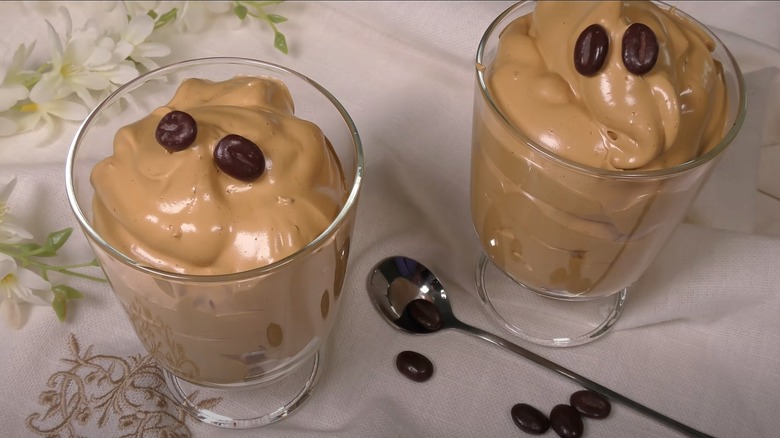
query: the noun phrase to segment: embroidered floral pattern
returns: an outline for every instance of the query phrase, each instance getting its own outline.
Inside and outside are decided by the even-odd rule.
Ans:
[[[83,351],[75,335],[71,334],[69,342],[70,356],[62,359],[70,368],[55,373],[48,379],[47,388],[39,395],[39,403],[45,410],[27,416],[27,427],[33,433],[47,437],[83,437],[85,431],[98,429],[107,431],[100,436],[141,437],[190,437],[191,433],[185,422],[188,417],[183,409],[178,406],[168,390],[162,372],[151,355],[137,355],[126,358],[101,354],[93,354],[93,345]],[[196,393],[189,397],[200,408],[209,409],[221,403],[221,398],[210,398],[198,401]]]

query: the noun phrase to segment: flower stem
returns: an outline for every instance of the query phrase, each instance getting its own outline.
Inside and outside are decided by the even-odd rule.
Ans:
[[[41,274],[48,280],[48,271],[52,271],[71,276],[104,283],[108,281],[105,278],[97,277],[73,271],[72,269],[75,269],[84,267],[97,266],[94,259],[92,262],[78,264],[58,266],[48,264],[29,259],[27,263],[38,268],[41,270]]]
[[[97,277],[86,274],[71,271],[67,269],[51,269],[62,274],[68,275],[74,277],[85,279],[89,280],[104,283],[108,283],[107,279],[101,277]]]
[[[20,261],[22,266],[26,267],[30,266],[35,267],[41,270],[41,274],[48,282],[48,271],[52,271],[71,276],[104,283],[108,281],[104,278],[94,276],[73,271],[75,269],[98,266],[96,258],[89,262],[65,265],[52,265],[35,260],[28,255],[16,250],[18,246],[11,244],[0,244],[0,252],[8,255]]]

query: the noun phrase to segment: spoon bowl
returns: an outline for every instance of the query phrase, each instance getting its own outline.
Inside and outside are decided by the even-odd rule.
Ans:
[[[381,315],[390,322],[391,326],[404,332],[414,334],[430,334],[441,328],[452,328],[458,325],[459,321],[455,318],[446,293],[438,278],[427,267],[412,259],[398,256],[387,258],[381,263],[377,265],[368,279],[368,291],[372,302]],[[433,331],[430,326],[421,325],[419,314],[415,319],[411,310],[417,308],[439,317],[442,325]],[[428,305],[418,300],[424,300]]]
[[[392,256],[378,263],[369,275],[367,282],[367,288],[370,299],[381,316],[393,327],[403,332],[415,334],[429,334],[444,329],[457,329],[507,349],[542,366],[576,382],[585,388],[593,391],[622,404],[687,436],[696,437],[711,437],[703,433],[647,407],[522,347],[496,335],[458,320],[455,316],[444,288],[436,276],[420,262],[401,256]]]

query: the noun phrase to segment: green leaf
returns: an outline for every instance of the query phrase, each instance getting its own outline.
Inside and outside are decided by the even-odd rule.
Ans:
[[[69,227],[62,230],[56,231],[49,234],[44,245],[45,248],[55,251],[59,250],[67,241],[72,233],[73,229]]]
[[[178,12],[178,8],[174,8],[160,16],[156,22],[154,28],[157,29],[173,21],[177,18]]]
[[[233,10],[235,14],[240,20],[244,20],[246,17],[248,12],[246,7],[243,5],[239,4],[235,6]]]
[[[31,247],[27,252],[28,255],[38,257],[48,257],[55,256],[58,250],[63,246],[70,236],[72,232],[72,228],[68,228],[50,233],[43,245],[39,245],[36,249]]]
[[[60,321],[65,321],[67,314],[67,300],[61,296],[55,296],[55,297],[52,303],[52,307],[54,310],[57,316]]]
[[[149,10],[147,13],[147,15],[153,19],[155,19],[159,16],[158,15],[154,10]],[[128,21],[130,21],[130,17],[128,15]]]
[[[284,22],[288,20],[287,18],[277,14],[267,14],[267,17],[269,21],[276,24]]]
[[[69,286],[65,285],[57,285],[52,288],[53,293],[54,292],[55,296],[59,296],[69,300],[81,299],[84,295],[79,291]]]
[[[274,47],[276,48],[280,51],[285,54],[288,54],[288,48],[285,36],[280,32],[276,31],[275,34],[274,43]]]

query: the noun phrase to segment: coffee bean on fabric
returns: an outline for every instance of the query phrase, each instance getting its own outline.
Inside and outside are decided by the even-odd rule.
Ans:
[[[577,438],[582,437],[584,430],[584,425],[580,413],[574,408],[567,404],[559,404],[553,408],[549,416],[550,424],[553,430],[562,438]]]
[[[529,434],[538,435],[544,434],[550,427],[550,422],[546,415],[531,405],[523,403],[517,403],[511,409],[511,417],[517,427],[521,430]]]
[[[609,400],[601,394],[588,390],[583,390],[573,393],[570,397],[570,403],[582,416],[590,418],[599,419],[605,418],[611,413],[611,404]]]
[[[396,367],[400,373],[415,382],[424,382],[428,380],[432,377],[434,370],[432,362],[425,356],[417,352],[407,350],[398,354],[396,358]]]

